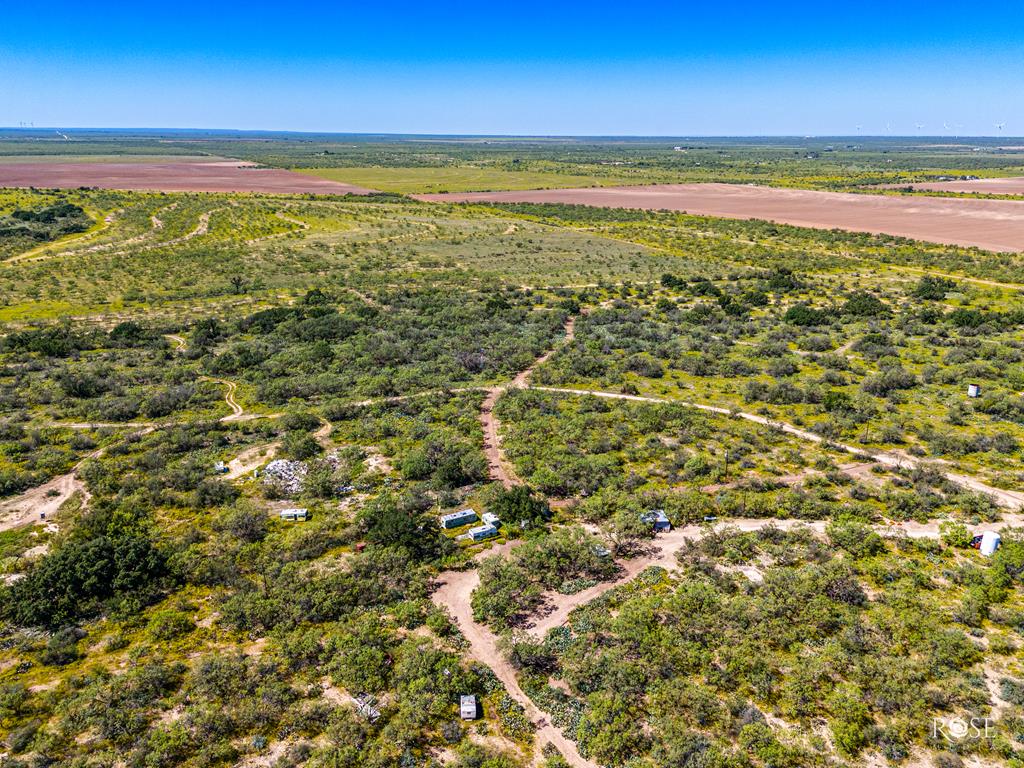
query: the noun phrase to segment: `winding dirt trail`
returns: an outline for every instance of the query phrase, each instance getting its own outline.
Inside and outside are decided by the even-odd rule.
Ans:
[[[260,417],[257,415],[247,415],[244,409],[237,401],[235,396],[238,388],[237,383],[230,380],[207,376],[199,377],[204,380],[220,384],[226,387],[224,401],[232,411],[232,413],[217,420],[222,423],[226,423],[249,420]],[[272,418],[280,416],[280,414],[267,415],[267,418]]]
[[[223,417],[219,420],[224,423],[242,420],[245,416],[245,409],[236,401],[235,396],[238,384],[227,379],[211,378],[209,380],[226,386],[226,390],[224,400],[232,411],[230,415]]]
[[[356,297],[366,305],[381,310],[386,309],[385,306],[372,297],[350,286],[346,286],[344,289]]]
[[[471,605],[471,595],[480,582],[479,571],[473,570],[444,572],[438,576],[438,587],[432,595],[432,601],[448,611],[469,643],[468,655],[492,669],[511,697],[524,708],[528,717],[535,727],[535,766],[542,763],[541,751],[545,743],[552,743],[573,768],[600,768],[597,764],[580,755],[577,745],[550,722],[549,716],[537,707],[519,685],[515,669],[499,648],[499,638],[487,627],[474,621]],[[699,526],[687,526],[659,536],[644,556],[619,562],[624,571],[616,581],[606,582],[571,596],[557,595],[558,603],[554,610],[536,622],[528,631],[540,639],[548,629],[563,624],[572,610],[631,580],[648,567],[654,565],[671,568],[676,565],[675,554],[687,539],[699,538],[704,532]],[[741,521],[737,527],[748,529],[774,524],[780,527],[792,527],[802,521],[781,521],[773,520]],[[514,542],[498,548],[482,552],[475,557],[501,556],[513,548]]]
[[[510,389],[522,389],[528,387],[530,377],[536,368],[550,359],[555,352],[573,341],[575,337],[575,316],[570,316],[564,324],[562,340],[558,342],[549,350],[539,357],[528,367],[515,376],[509,383],[492,387],[486,389],[487,395],[482,404],[479,419],[484,432],[484,449],[488,464],[491,479],[502,483],[505,488],[510,488],[521,482],[504,452],[500,432],[500,422],[494,412],[494,408],[498,400]]]
[[[183,336],[175,334],[165,334],[165,337],[170,340],[175,344],[174,351],[184,351],[187,347],[187,341]]]
[[[842,443],[826,441],[819,435],[784,422],[755,414],[690,401],[580,389],[539,386],[529,388],[544,391],[575,395],[588,395],[603,398],[655,403],[676,404],[718,414],[732,416],[773,428],[807,441],[827,444],[839,450],[857,456],[866,456],[880,464],[895,468],[913,469],[923,463],[917,458],[895,451],[875,451]],[[946,471],[943,475],[951,482],[966,489],[992,496],[999,505],[1011,509],[1024,509],[1024,493],[995,488],[974,477]]]
[[[491,480],[501,482],[506,489],[510,489],[521,482],[504,452],[499,429],[500,423],[493,410],[498,400],[506,391],[507,386],[500,386],[487,389],[487,395],[481,406],[479,418],[484,434],[484,441],[483,446],[489,470],[489,476]]]
[[[767,518],[741,519],[719,521],[712,526],[691,524],[657,536],[649,550],[640,557],[618,561],[623,570],[618,579],[601,583],[574,595],[566,596],[559,594],[550,597],[557,600],[553,610],[535,620],[527,629],[536,639],[542,639],[548,630],[564,624],[572,610],[593,601],[607,592],[630,581],[648,567],[656,566],[671,570],[677,567],[675,556],[687,541],[697,541],[705,537],[709,531],[721,531],[724,527],[746,532],[757,531],[771,526],[788,531],[798,527],[810,529],[820,536],[825,536],[827,521]],[[906,536],[910,538],[940,538],[940,524],[944,521],[934,520],[926,523],[906,522],[873,525],[874,530],[881,535]],[[1024,515],[1010,513],[997,523],[986,526],[995,529],[1024,526]]]
[[[512,698],[524,708],[526,715],[536,728],[534,765],[540,765],[543,758],[541,752],[545,743],[551,743],[558,749],[569,764],[575,768],[599,768],[597,764],[582,757],[574,743],[549,721],[548,716],[532,702],[519,685],[514,668],[499,650],[497,636],[486,627],[474,622],[470,605],[470,596],[479,583],[479,573],[475,570],[456,572],[447,572],[440,575],[440,586],[432,595],[432,602],[447,609],[450,613],[469,643],[468,655],[491,668]],[[495,554],[493,550],[486,554]]]
[[[209,229],[209,222],[212,214],[225,209],[225,207],[221,207],[202,213],[198,219],[197,226],[190,232],[178,238],[157,244],[150,247],[164,247],[182,243],[203,235],[207,234]]]
[[[509,695],[524,707],[529,718],[536,725],[537,753],[546,741],[554,744],[573,768],[597,768],[596,764],[582,757],[575,744],[550,723],[547,717],[529,698],[518,683],[515,669],[500,650],[498,637],[487,627],[476,622],[472,614],[471,597],[480,580],[478,570],[444,572],[438,576],[439,587],[432,595],[433,602],[449,611],[469,643],[469,654],[476,660],[489,666],[504,685]],[[617,579],[602,583],[571,596],[558,594],[549,596],[555,607],[545,615],[537,618],[526,630],[536,639],[542,639],[548,630],[565,624],[572,611],[595,600],[609,591],[630,581],[647,568],[655,565],[672,571],[677,567],[676,554],[688,541],[696,541],[725,527],[746,531],[755,531],[771,526],[786,530],[802,527],[809,528],[820,536],[825,534],[827,522],[769,518],[722,521],[714,525],[688,525],[657,536],[643,556],[619,561],[622,571]],[[904,535],[914,538],[936,538],[940,535],[939,520],[922,524],[913,522],[874,526],[877,531],[884,534]],[[1000,527],[1024,525],[1024,515],[1007,515],[1000,523]],[[480,553],[476,559],[489,556],[503,556],[515,543],[509,543],[497,549]]]
[[[42,523],[43,517],[50,518],[77,491],[84,490],[84,486],[73,471],[67,474],[56,477],[45,483],[27,491],[18,496],[0,503],[0,532],[5,531],[35,523]]]
[[[296,226],[294,229],[274,233],[250,239],[245,241],[247,245],[252,245],[271,240],[278,239],[310,229],[310,225],[306,222],[288,215],[282,211],[278,211],[273,214],[276,218]]]

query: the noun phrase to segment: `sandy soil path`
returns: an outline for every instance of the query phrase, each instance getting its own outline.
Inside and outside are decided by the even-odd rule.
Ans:
[[[493,411],[498,399],[507,391],[505,386],[489,388],[480,410],[479,418],[484,434],[484,452],[488,465],[490,479],[501,483],[507,489],[521,483],[518,477],[503,450],[500,432],[500,422]]]
[[[499,650],[497,636],[486,627],[477,623],[472,616],[471,596],[479,581],[478,570],[441,573],[438,578],[440,586],[433,594],[432,600],[449,611],[470,645],[470,656],[491,668],[513,698],[523,706],[531,720],[537,725],[537,749],[546,741],[556,745],[571,765],[577,768],[596,768],[595,764],[581,757],[576,746],[548,721],[547,716],[535,706],[518,684],[514,668]],[[729,527],[744,531],[756,531],[771,525],[787,531],[799,526],[809,528],[820,535],[825,535],[826,521],[771,519],[743,519],[724,521],[712,526],[688,525],[657,536],[643,556],[621,561],[622,573],[616,580],[602,583],[571,596],[555,595],[549,596],[556,607],[528,627],[528,632],[539,640],[548,630],[564,624],[573,610],[630,581],[648,567],[657,566],[671,570],[677,567],[676,554],[687,542],[701,539],[710,531]],[[921,538],[939,537],[939,520],[923,524],[911,523],[875,526],[879,532]],[[1024,525],[1024,515],[1009,515],[997,527]],[[477,558],[506,554],[516,543],[509,543],[498,549],[480,553]]]
[[[230,380],[210,377],[203,377],[210,381],[224,385],[226,389],[224,397],[224,401],[233,412],[229,415],[221,418],[220,422],[233,422],[243,420],[245,416],[244,408],[239,404],[235,398],[238,384]]]
[[[87,503],[89,497],[88,492],[76,474],[86,461],[102,456],[108,448],[104,447],[93,451],[76,464],[69,473],[56,477],[45,483],[0,503],[0,532],[34,523],[40,523],[43,514],[49,519],[75,492],[81,492]],[[138,437],[154,431],[155,427],[147,426],[133,434]]]
[[[697,215],[742,219],[760,219],[798,226],[886,234],[945,244],[972,246],[994,251],[1024,251],[1024,202],[1018,201],[843,193],[735,184],[700,183],[620,187],[415,195],[418,200],[440,202],[520,202],[576,204],[615,208],[683,211]]]
[[[478,624],[473,620],[469,597],[480,581],[476,570],[458,572],[449,572],[442,574],[439,588],[433,593],[432,600],[438,605],[447,608],[469,643],[469,655],[492,669],[510,696],[524,708],[527,716],[536,728],[534,765],[539,765],[541,761],[540,751],[545,743],[554,744],[573,768],[598,768],[597,764],[583,758],[574,743],[564,736],[561,731],[550,723],[547,715],[538,709],[519,686],[514,669],[498,649],[498,638],[486,627]]]
[[[572,596],[554,595],[549,597],[557,601],[554,610],[539,618],[527,628],[530,633],[539,639],[550,629],[564,624],[572,610],[588,603],[609,591],[631,580],[646,568],[655,565],[672,571],[677,565],[675,555],[688,540],[695,541],[704,538],[709,530],[717,531],[727,527],[746,532],[755,531],[771,526],[784,530],[800,527],[809,528],[820,536],[825,534],[827,521],[766,518],[724,520],[712,526],[688,525],[657,536],[653,541],[650,551],[637,558],[619,561],[623,571],[618,579],[602,583]],[[934,520],[926,523],[907,522],[875,525],[875,530],[882,535],[905,535],[911,538],[939,538],[941,521]],[[1006,515],[999,523],[986,526],[996,530],[1008,527],[1024,527],[1024,516],[1017,514]]]
[[[532,386],[536,390],[576,395],[588,395],[605,398],[644,402],[677,404],[709,412],[732,416],[777,429],[807,441],[819,443],[825,442],[821,436],[781,421],[754,414],[689,401],[580,389],[539,386]],[[1024,505],[1024,493],[995,488],[974,477],[946,471],[945,476],[949,481],[969,490],[991,495],[999,505],[1011,509],[1021,509]],[[830,441],[829,445],[852,455],[869,457],[880,464],[896,468],[913,468],[921,464],[920,460],[908,455],[896,452],[877,451]]]
[[[352,287],[347,287],[344,289],[355,296],[366,305],[378,309],[387,309],[382,304],[372,297]]]
[[[334,426],[326,420],[312,435],[319,445],[326,450],[332,449],[334,445],[330,439],[330,436]]]
[[[84,490],[84,486],[74,472],[57,477],[18,496],[0,503],[0,531],[5,531],[35,523],[41,523],[43,517],[52,518],[62,504],[66,501],[78,490]]]
[[[521,482],[503,450],[500,429],[500,422],[494,412],[495,404],[507,390],[513,388],[525,388],[528,384],[531,375],[536,368],[545,362],[559,349],[572,342],[575,336],[575,317],[569,317],[564,326],[564,335],[561,341],[557,342],[551,349],[539,357],[527,368],[519,373],[507,384],[488,388],[486,397],[482,404],[479,418],[484,432],[484,449],[488,464],[491,479],[502,483],[507,489]]]
[[[302,220],[292,217],[282,211],[278,211],[273,215],[277,218],[288,223],[295,225],[297,229],[294,229],[253,238],[245,241],[247,245],[252,245],[270,240],[283,238],[301,231],[305,231],[310,229],[310,225]]]
[[[165,337],[174,343],[175,347],[174,346],[175,351],[184,351],[187,347],[187,341],[183,336],[176,334],[165,334]]]

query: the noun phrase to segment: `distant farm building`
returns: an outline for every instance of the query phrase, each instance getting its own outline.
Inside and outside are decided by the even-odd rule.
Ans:
[[[462,720],[473,720],[477,719],[478,714],[476,697],[473,695],[464,695],[460,697],[460,716]]]
[[[474,510],[467,508],[465,509],[443,515],[440,518],[440,523],[443,529],[454,529],[477,521],[478,518]]]
[[[485,512],[482,516],[482,520],[484,524],[488,524],[496,527],[500,527],[501,523],[500,518],[496,514],[489,512]]]
[[[652,510],[642,515],[641,518],[642,522],[651,525],[655,533],[672,530],[671,522],[664,511],[660,510]]]
[[[291,522],[305,521],[309,519],[309,513],[307,508],[288,508],[281,510],[279,517],[283,521],[293,521]]]

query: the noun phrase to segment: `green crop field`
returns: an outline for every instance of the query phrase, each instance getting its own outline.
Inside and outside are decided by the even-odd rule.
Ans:
[[[298,169],[302,172],[328,179],[357,185],[376,190],[406,194],[442,192],[517,190],[564,187],[588,187],[614,184],[611,179],[579,174],[532,171],[511,171],[488,167],[457,166],[453,167],[423,167],[405,168],[383,167],[322,168]]]

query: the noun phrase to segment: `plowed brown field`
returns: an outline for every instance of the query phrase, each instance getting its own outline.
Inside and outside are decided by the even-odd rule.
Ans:
[[[0,187],[74,188],[83,187],[147,191],[187,192],[192,191],[220,192],[301,193],[330,194],[368,194],[372,190],[281,169],[259,168],[249,163],[234,160],[184,161],[171,159],[159,162],[20,162],[0,163]]]
[[[616,208],[684,211],[692,214],[742,219],[760,219],[806,227],[880,233],[939,243],[977,247],[994,251],[1024,251],[1024,202],[840,193],[734,184],[708,183],[622,187],[417,195],[417,199],[438,202],[520,202],[577,204]]]
[[[992,178],[958,181],[923,183],[911,185],[918,190],[929,191],[963,193],[976,193],[1002,195],[1024,195],[1024,177],[1009,177],[1005,178]]]

